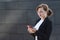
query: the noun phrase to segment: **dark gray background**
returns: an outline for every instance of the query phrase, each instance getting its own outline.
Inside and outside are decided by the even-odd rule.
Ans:
[[[26,25],[29,24],[33,26],[34,26],[34,24],[39,17],[37,15],[35,9],[39,4],[44,3],[48,4],[51,9],[52,9],[54,14],[50,19],[52,20],[53,24],[53,30],[51,35],[50,40],[60,40],[60,0],[0,0],[0,40],[33,40],[33,37],[27,32],[27,28]]]

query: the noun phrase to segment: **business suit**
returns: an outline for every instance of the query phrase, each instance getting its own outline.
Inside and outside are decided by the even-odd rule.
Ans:
[[[33,34],[34,40],[35,40],[35,36],[39,37],[38,38],[38,40],[49,40],[50,35],[52,30],[52,22],[47,18],[49,17],[45,18],[45,20],[44,21],[36,32],[31,34],[32,36]],[[39,20],[35,23],[39,22],[40,19],[37,19]]]

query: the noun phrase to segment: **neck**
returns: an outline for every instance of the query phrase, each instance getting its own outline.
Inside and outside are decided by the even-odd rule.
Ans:
[[[44,19],[48,17],[41,17],[42,20],[46,20]]]

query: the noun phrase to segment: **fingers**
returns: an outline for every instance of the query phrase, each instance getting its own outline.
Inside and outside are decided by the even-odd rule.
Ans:
[[[31,25],[27,25],[28,28],[32,28],[32,26]]]
[[[28,28],[31,26],[27,25]]]
[[[27,29],[29,33],[34,33],[33,29],[31,25],[27,25],[27,28],[29,29]]]
[[[34,32],[30,29],[28,29],[29,34],[30,33],[32,33]]]

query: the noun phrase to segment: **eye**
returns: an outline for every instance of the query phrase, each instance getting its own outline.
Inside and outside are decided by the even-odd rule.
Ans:
[[[43,13],[43,11],[40,11],[40,13]]]

